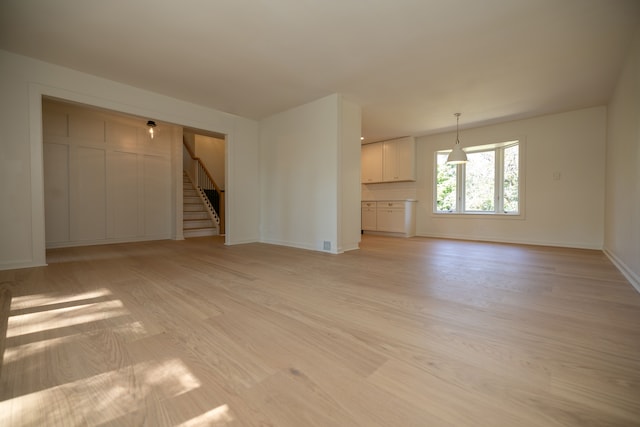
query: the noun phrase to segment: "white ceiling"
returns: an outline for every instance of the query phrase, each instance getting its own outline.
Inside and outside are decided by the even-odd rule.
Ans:
[[[363,108],[363,135],[370,141],[399,136],[428,134],[455,128],[454,112],[462,112],[461,128],[603,104],[608,102],[634,33],[640,22],[640,0],[183,0],[120,0],[98,1],[76,0],[0,0],[0,48],[256,120],[339,91]]]

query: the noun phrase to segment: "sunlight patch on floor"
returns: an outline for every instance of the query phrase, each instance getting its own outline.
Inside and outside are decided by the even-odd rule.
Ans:
[[[199,416],[193,418],[177,426],[178,427],[193,427],[210,426],[223,425],[233,421],[234,419],[231,415],[228,405],[223,404]]]
[[[40,353],[51,349],[51,348],[72,342],[80,337],[80,334],[66,336],[42,340],[17,346],[7,348],[4,353],[3,364],[12,363],[24,358],[32,357]]]
[[[180,359],[170,359],[165,361],[148,361],[46,389],[0,402],[0,425],[76,425],[85,424],[94,425],[109,422],[137,410],[145,408],[149,395],[163,396],[167,398],[174,397],[200,387],[200,382]],[[212,419],[224,417],[225,410],[216,408],[214,413],[208,416]]]
[[[129,314],[120,300],[110,300],[110,301],[79,305],[31,313],[9,316],[8,323],[7,338],[72,326]]]
[[[14,296],[11,300],[11,310],[16,310],[36,307],[70,302],[89,299],[93,299],[112,295],[111,291],[104,288],[94,290],[80,293],[64,295],[48,294],[40,294],[21,296]]]

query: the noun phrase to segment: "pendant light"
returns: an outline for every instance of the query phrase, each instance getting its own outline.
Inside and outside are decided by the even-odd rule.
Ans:
[[[467,156],[460,146],[459,135],[459,118],[462,113],[455,113],[456,119],[457,120],[456,127],[456,142],[452,150],[447,159],[446,163],[451,164],[459,164],[468,162]]]
[[[155,129],[156,125],[155,121],[150,120],[147,122],[147,126],[150,128],[148,129],[149,137],[152,141],[153,140],[155,135]]]

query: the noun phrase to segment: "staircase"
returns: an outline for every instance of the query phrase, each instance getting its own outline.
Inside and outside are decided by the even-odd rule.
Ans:
[[[185,172],[183,175],[183,234],[185,238],[217,235],[219,234],[217,224],[212,220],[208,211],[205,205],[191,181]]]

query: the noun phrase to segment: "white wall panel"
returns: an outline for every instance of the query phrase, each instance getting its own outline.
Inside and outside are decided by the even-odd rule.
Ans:
[[[45,143],[43,148],[44,150],[44,178],[45,200],[45,218],[46,242],[64,242],[68,241],[70,237],[69,232],[69,148],[67,144]]]
[[[139,229],[139,221],[138,196],[139,192],[138,179],[138,155],[134,153],[118,152],[111,152],[107,158],[107,186],[108,238],[123,238],[134,237],[141,233]]]
[[[56,109],[48,109],[47,111],[43,111],[43,129],[45,132],[45,136],[56,137],[69,137],[69,130],[68,115],[65,111],[61,111]]]
[[[70,170],[71,204],[70,214],[71,236],[71,241],[89,241],[102,240],[106,238],[106,187],[105,164],[105,150],[85,147],[76,147],[72,152]]]
[[[171,225],[170,220],[171,205],[170,180],[170,164],[169,160],[158,156],[145,156],[143,161],[144,179],[144,231],[146,236],[161,236],[169,234]]]
[[[89,114],[78,113],[69,117],[69,136],[74,139],[89,142],[105,142],[105,121],[100,117],[96,117]]]
[[[164,133],[151,141],[146,138],[145,121],[112,113],[52,100],[45,100],[43,104],[43,135],[48,147],[44,151],[46,190],[46,243],[48,247],[54,247],[142,240],[171,237],[174,199],[172,198],[170,144],[174,138],[180,139],[180,132],[173,130],[171,126],[164,125]],[[68,137],[64,136],[67,122],[71,128]],[[104,136],[107,140],[99,141]]]
[[[106,139],[108,144],[114,147],[118,147],[118,148],[134,150],[138,144],[138,129],[134,126],[117,122],[109,121],[106,125]]]

